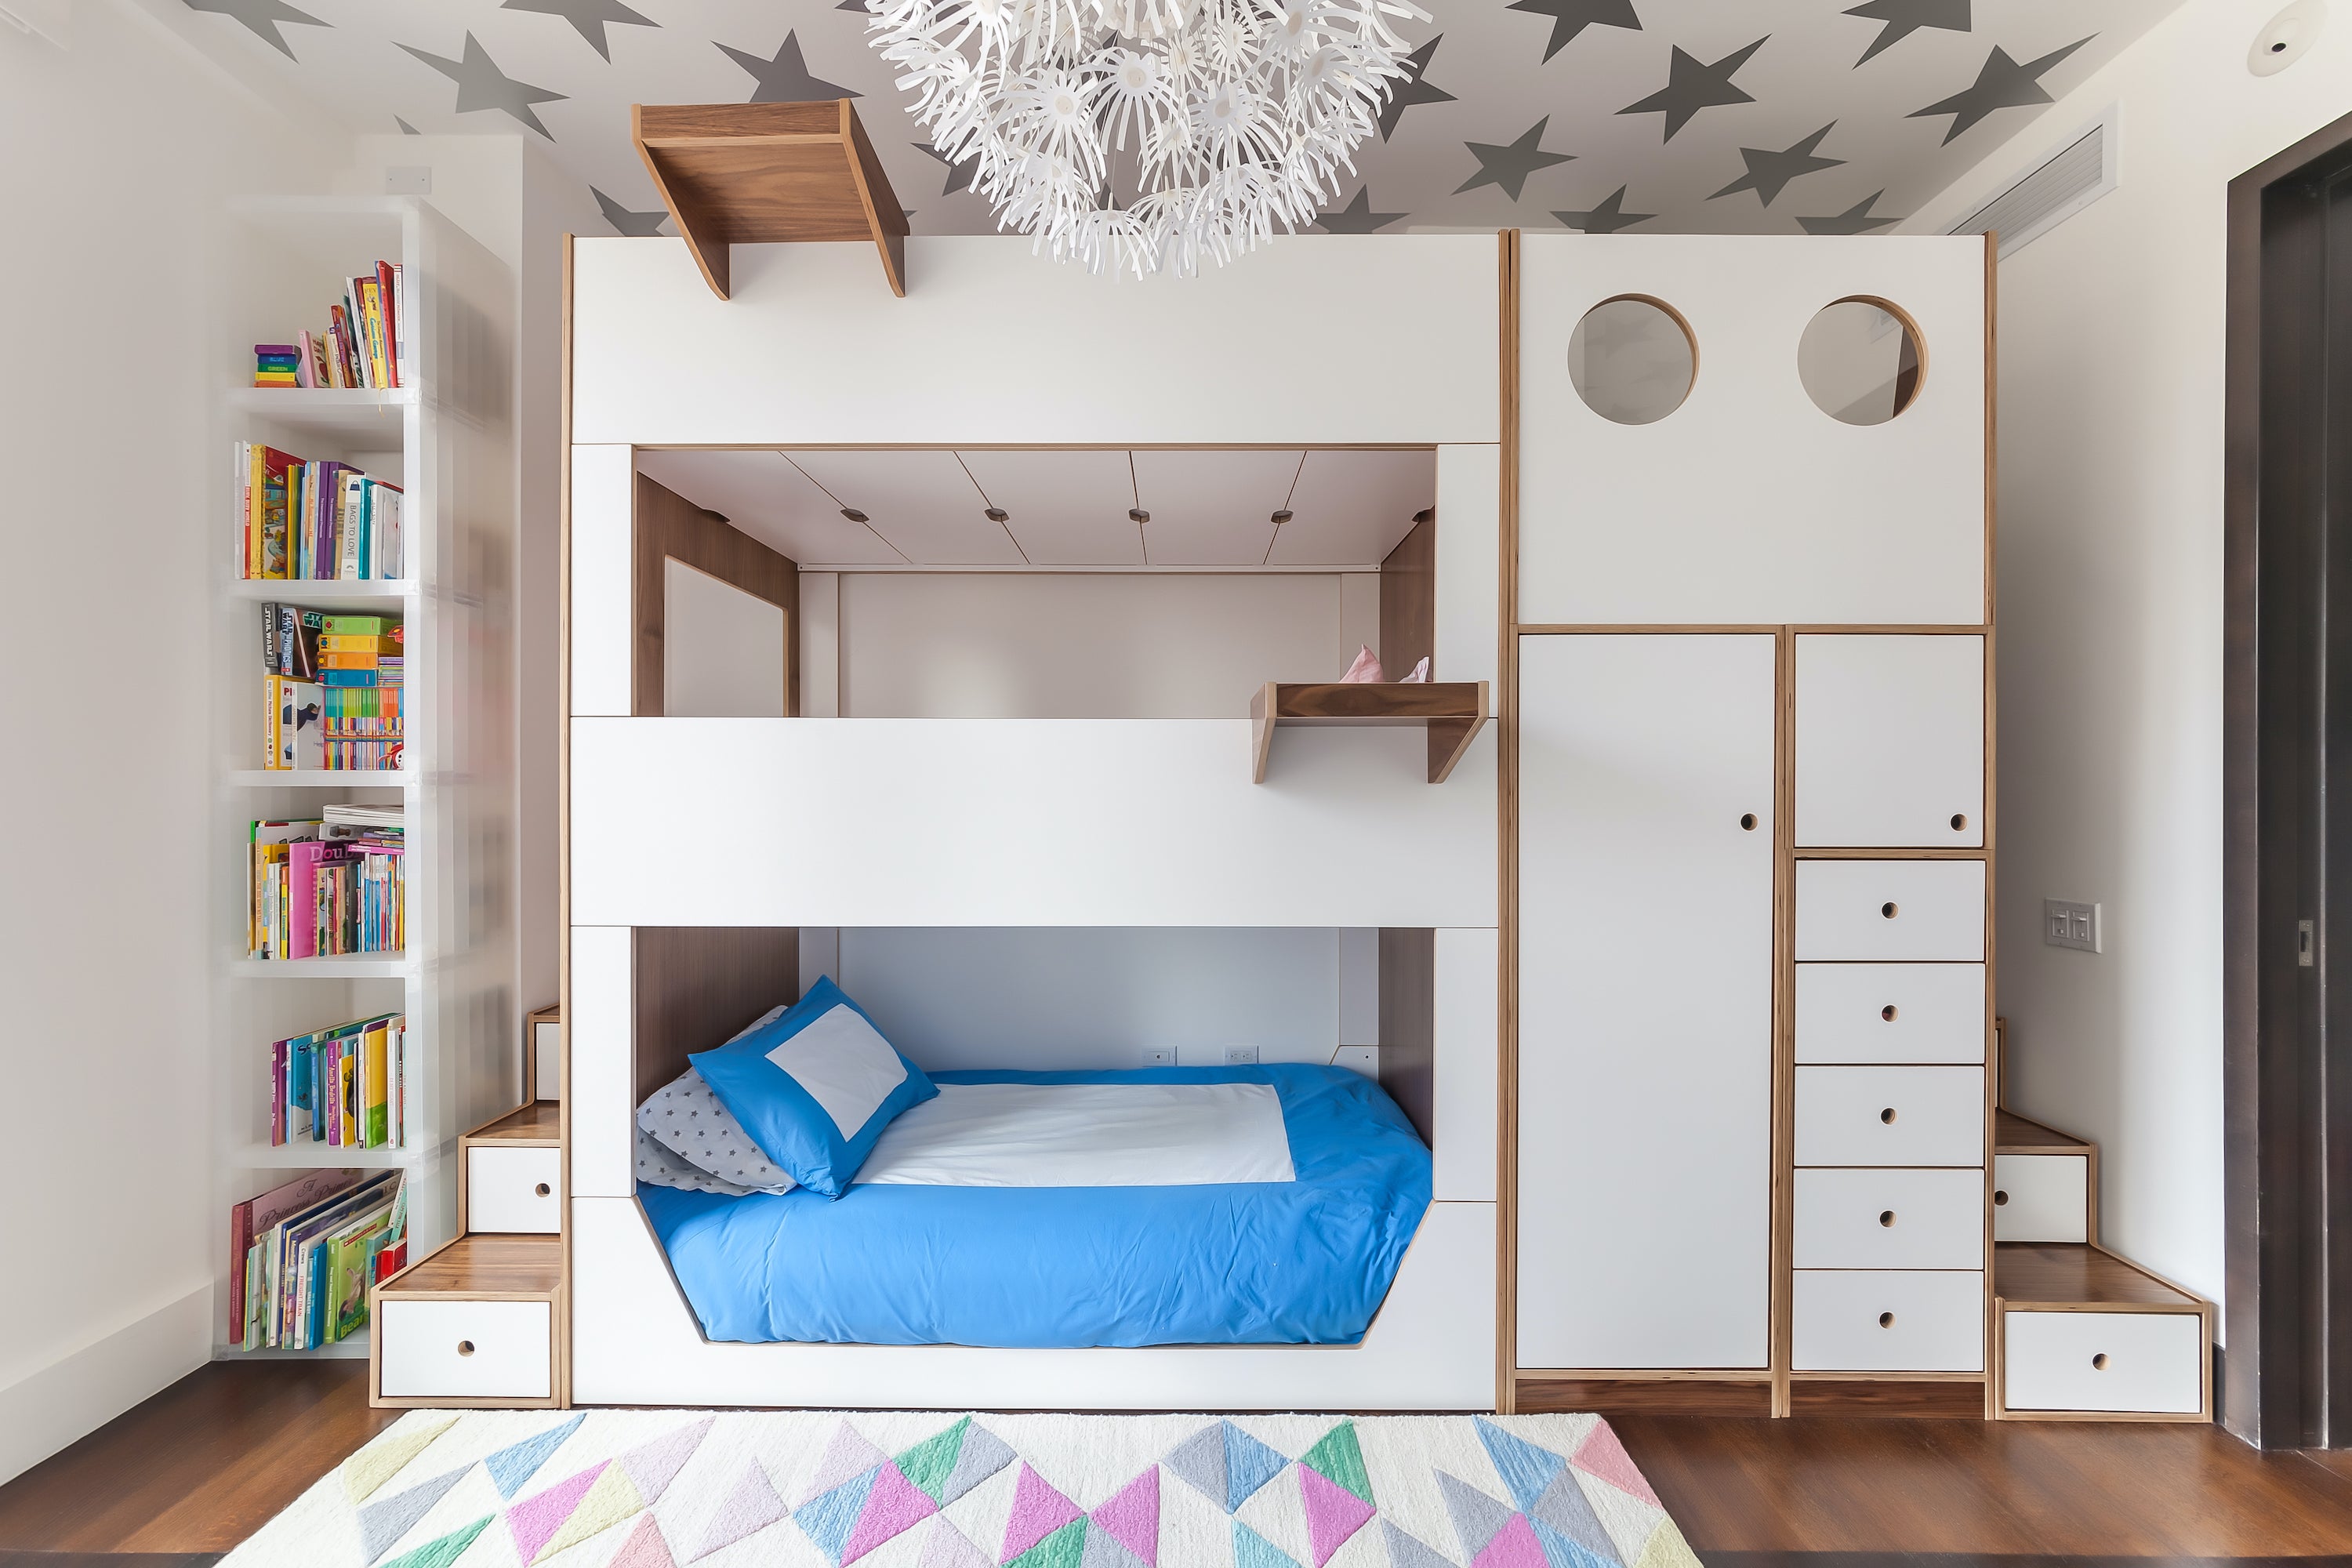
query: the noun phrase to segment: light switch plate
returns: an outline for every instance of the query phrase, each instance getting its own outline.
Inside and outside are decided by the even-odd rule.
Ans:
[[[432,169],[426,165],[388,166],[384,169],[384,194],[390,195],[429,195],[432,190]]]
[[[1224,1062],[1226,1066],[1258,1065],[1260,1058],[1259,1047],[1254,1045],[1244,1046],[1230,1045],[1224,1047]]]
[[[2099,904],[2049,899],[2043,900],[2042,939],[2045,944],[2095,952],[2102,952],[2100,909]]]
[[[1174,1047],[1147,1047],[1141,1048],[1139,1054],[1139,1065],[1144,1068],[1173,1067],[1179,1065],[1177,1052]]]

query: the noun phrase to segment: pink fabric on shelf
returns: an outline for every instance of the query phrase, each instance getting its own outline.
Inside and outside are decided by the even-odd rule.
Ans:
[[[1411,672],[1401,678],[1398,683],[1430,683],[1430,657],[1425,655],[1418,662]]]
[[[1367,647],[1360,647],[1360,651],[1347,671],[1340,679],[1340,683],[1380,683],[1385,679],[1379,658]]]

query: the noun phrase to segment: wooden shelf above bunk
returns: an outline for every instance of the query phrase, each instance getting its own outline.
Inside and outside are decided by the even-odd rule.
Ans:
[[[1489,715],[1486,681],[1429,683],[1266,683],[1253,699],[1254,782],[1265,782],[1274,732],[1279,728],[1294,726],[1425,726],[1428,739],[1428,783],[1438,784],[1447,778]]]
[[[910,226],[849,99],[813,102],[697,105],[633,105],[632,137],[681,235],[711,289],[722,300],[730,298],[731,244],[873,240],[893,294],[905,295],[905,240]]]

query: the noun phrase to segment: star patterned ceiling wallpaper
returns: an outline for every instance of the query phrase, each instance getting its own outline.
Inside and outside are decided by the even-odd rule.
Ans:
[[[1879,231],[1897,222],[2172,9],[2179,0],[1423,0],[1434,21],[1407,26],[1412,68],[1319,227],[1342,234],[1430,227],[1850,234]],[[197,14],[205,47],[274,73],[362,131],[445,133],[522,128],[587,186],[618,234],[667,233],[667,216],[627,138],[630,103],[795,100],[852,95],[917,234],[989,233],[994,220],[961,170],[931,153],[866,39],[861,0],[180,0]]]

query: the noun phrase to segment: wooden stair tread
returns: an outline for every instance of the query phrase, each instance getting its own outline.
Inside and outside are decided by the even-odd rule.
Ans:
[[[2028,1305],[2084,1306],[2091,1305],[2156,1306],[2200,1310],[2202,1300],[2092,1245],[2006,1242],[1995,1246],[1994,1292],[2010,1307]]]
[[[551,1296],[561,1285],[562,1259],[561,1237],[471,1234],[457,1238],[378,1287],[380,1299],[433,1296],[481,1297]]]
[[[2003,1109],[1995,1111],[1995,1152],[2000,1153],[2087,1152],[2093,1146],[2089,1142],[2070,1136]]]
[[[525,1105],[464,1135],[467,1140],[479,1142],[495,1142],[548,1145],[561,1142],[561,1101],[541,1100]]]

